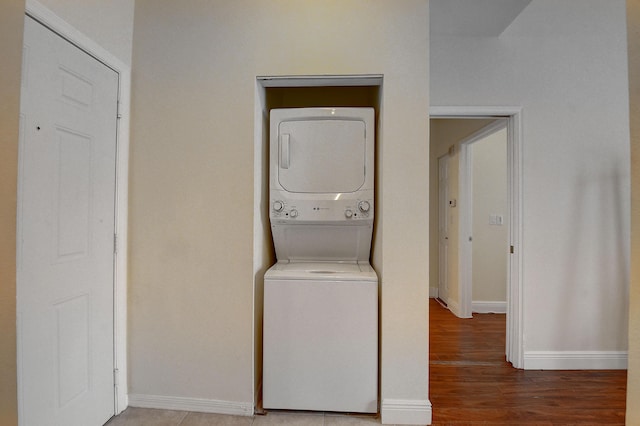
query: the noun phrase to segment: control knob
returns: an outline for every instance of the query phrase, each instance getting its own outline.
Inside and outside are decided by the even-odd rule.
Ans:
[[[274,201],[273,206],[274,211],[279,212],[280,212],[283,210],[284,206],[283,202],[281,201]]]
[[[346,219],[347,218],[351,218],[353,215],[353,213],[351,209],[346,209],[344,214],[345,214]]]
[[[358,203],[358,207],[361,212],[366,213],[370,210],[370,203],[367,201],[361,201]]]
[[[293,208],[290,212],[290,217],[292,218],[296,218],[298,215],[298,211],[294,209]]]

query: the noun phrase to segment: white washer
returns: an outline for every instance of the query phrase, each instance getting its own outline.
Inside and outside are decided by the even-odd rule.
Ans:
[[[266,272],[264,282],[263,367],[263,408],[376,413],[378,407],[378,278],[369,263],[374,217],[374,113],[372,108],[300,108],[271,110],[270,131],[270,221],[278,263]]]
[[[376,274],[368,263],[298,262],[291,263],[279,262],[265,274],[263,378],[263,404],[264,408],[377,413],[378,377],[378,280]]]

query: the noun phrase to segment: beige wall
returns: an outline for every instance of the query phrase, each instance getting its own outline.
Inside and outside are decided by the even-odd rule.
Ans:
[[[0,424],[8,426],[17,425],[16,329],[16,266],[15,262],[16,234],[16,201],[20,87],[22,56],[22,45],[24,6],[24,0],[12,0],[0,2],[0,87],[0,171],[0,252],[0,337],[0,415]]]
[[[632,216],[631,233],[631,281],[629,303],[629,349],[626,424],[631,425],[640,424],[640,372],[640,0],[627,0],[628,49],[629,55],[630,113],[631,143],[631,195],[632,202],[631,207]]]
[[[438,284],[439,265],[438,244],[438,158],[446,154],[450,147],[455,147],[449,161],[449,199],[458,199],[459,151],[460,141],[493,122],[493,120],[481,119],[431,119],[430,138],[430,212],[430,286],[437,288]],[[448,257],[449,261],[448,270],[449,293],[448,302],[454,313],[459,314],[458,246],[458,208],[449,208],[449,240]]]
[[[427,0],[298,2],[294,0],[182,2],[137,0],[134,38],[130,208],[130,393],[253,403],[253,379],[254,301],[254,269],[254,241],[263,238],[260,227],[267,210],[254,210],[254,174],[260,170],[254,162],[254,120],[256,75],[384,74],[379,146],[377,225],[379,229],[374,263],[381,275],[382,398],[427,400],[428,316],[427,216],[428,199],[422,188],[428,185],[428,6]]]
[[[473,237],[472,248],[472,301],[501,302],[506,302],[507,279],[508,233],[507,180],[507,132],[506,128],[485,137],[470,146],[472,162],[472,233]],[[493,214],[501,215],[503,219],[502,225],[490,224],[489,217]]]
[[[80,1],[60,0],[36,0],[81,32],[122,61],[126,65],[131,65],[133,25],[134,0],[84,0]]]

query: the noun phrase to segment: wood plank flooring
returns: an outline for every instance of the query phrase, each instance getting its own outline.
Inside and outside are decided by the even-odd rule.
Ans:
[[[517,370],[505,361],[505,315],[495,314],[474,314],[473,319],[459,319],[433,299],[430,300],[430,400],[433,406],[433,425],[624,425],[626,390],[626,370],[559,371]]]

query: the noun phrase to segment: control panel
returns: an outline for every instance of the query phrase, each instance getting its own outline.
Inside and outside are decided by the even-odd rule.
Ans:
[[[310,221],[314,222],[321,221],[350,221],[369,220],[373,219],[373,198],[362,198],[339,200],[289,200],[282,198],[273,198],[270,203],[270,219],[287,220]]]

